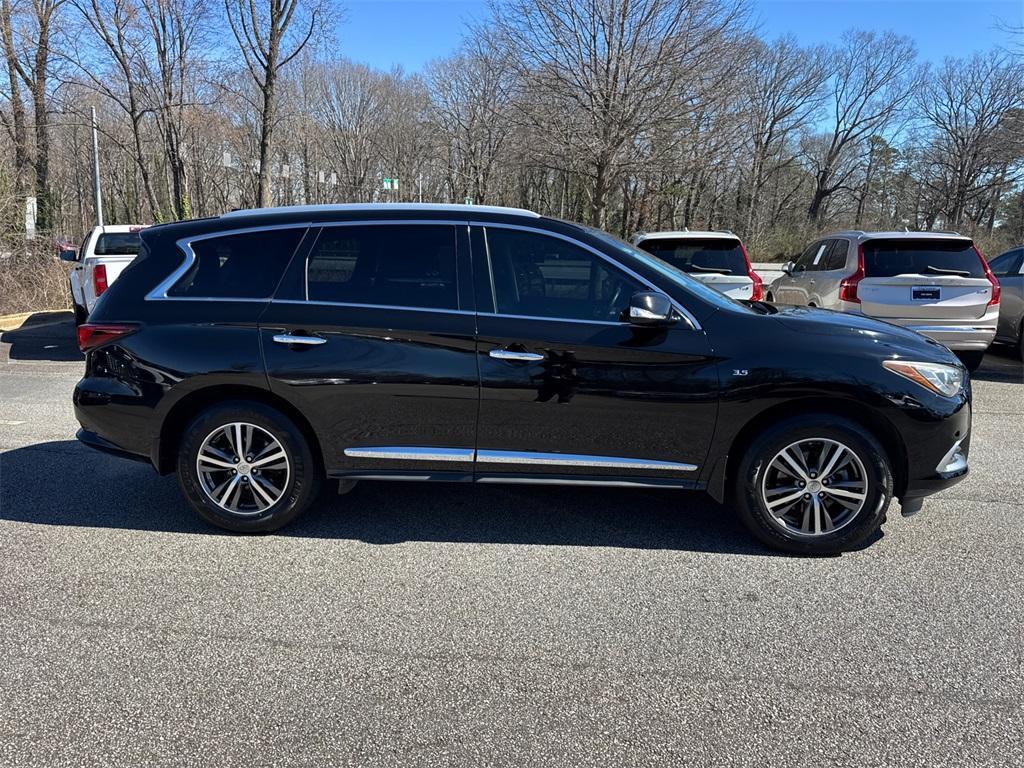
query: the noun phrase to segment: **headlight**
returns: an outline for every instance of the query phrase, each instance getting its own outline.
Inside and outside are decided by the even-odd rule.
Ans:
[[[963,382],[963,369],[958,366],[934,363],[890,360],[882,362],[885,368],[912,381],[933,392],[949,397],[956,395],[961,389]]]

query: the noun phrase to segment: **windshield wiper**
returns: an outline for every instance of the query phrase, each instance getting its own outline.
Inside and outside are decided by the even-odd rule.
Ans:
[[[941,268],[930,265],[927,265],[926,271],[937,274],[945,274],[966,277],[971,277],[970,271],[965,270],[949,269]]]
[[[722,268],[708,267],[695,264],[688,265],[690,269],[707,272],[722,274],[732,274],[732,269]]]

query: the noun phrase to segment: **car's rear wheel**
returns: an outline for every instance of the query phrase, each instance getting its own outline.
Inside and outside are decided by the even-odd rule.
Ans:
[[[961,351],[955,353],[970,373],[975,372],[982,364],[985,355],[985,351]]]
[[[777,549],[800,554],[834,554],[860,546],[877,532],[883,522],[892,496],[893,482],[892,472],[886,452],[872,435],[858,424],[833,415],[810,415],[790,419],[770,427],[755,439],[740,462],[735,481],[734,496],[740,517],[751,532],[763,542]]]
[[[199,515],[212,524],[235,532],[263,532],[277,530],[293,520],[306,509],[319,492],[320,472],[308,440],[292,422],[276,410],[259,403],[237,401],[214,406],[200,413],[187,427],[180,442],[177,465],[178,479],[182,492]]]

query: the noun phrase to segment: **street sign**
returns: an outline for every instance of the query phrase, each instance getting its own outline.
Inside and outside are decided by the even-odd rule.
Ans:
[[[397,191],[399,187],[399,178],[387,178],[387,177],[383,179],[383,188],[386,190],[392,190]]]

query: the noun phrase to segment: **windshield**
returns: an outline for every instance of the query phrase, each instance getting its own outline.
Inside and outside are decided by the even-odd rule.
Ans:
[[[639,244],[640,248],[687,273],[696,274],[724,274],[747,275],[746,263],[739,241],[731,238],[658,238],[645,239]]]
[[[887,240],[883,239],[866,241],[863,245],[865,272],[866,277],[889,277],[901,275],[943,275],[980,278],[985,276],[983,264],[969,239],[952,239],[946,240],[901,238]]]
[[[635,247],[604,231],[591,227],[584,227],[590,232],[618,250],[639,259],[675,284],[713,306],[731,311],[754,312],[750,307],[735,300],[696,279],[659,257]]]
[[[124,233],[105,233],[99,235],[93,252],[95,256],[116,255],[138,255],[141,241],[139,232],[126,232]]]

